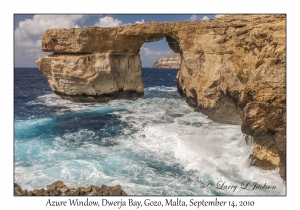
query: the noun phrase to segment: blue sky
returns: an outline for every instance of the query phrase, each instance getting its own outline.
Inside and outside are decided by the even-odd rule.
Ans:
[[[127,24],[150,22],[154,20],[160,22],[169,21],[167,22],[176,21],[190,21],[212,19],[219,17],[221,15],[211,14],[90,14],[86,15],[82,14],[62,15],[55,14],[55,15],[44,14],[40,15],[28,14],[14,14],[14,45],[15,49],[14,60],[15,67],[36,67],[35,61],[37,60],[39,56],[44,56],[51,53],[45,53],[41,51],[41,41],[44,31],[51,28],[68,28],[88,26],[97,26],[106,27],[121,26]],[[165,39],[156,42],[146,43],[142,47],[140,52],[143,67],[150,67],[158,58],[166,56],[173,55],[174,53],[169,47]]]

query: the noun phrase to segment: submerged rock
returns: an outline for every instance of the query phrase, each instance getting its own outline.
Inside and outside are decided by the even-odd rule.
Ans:
[[[128,194],[122,190],[120,185],[113,186],[109,186],[103,185],[100,187],[92,185],[88,187],[69,188],[61,181],[57,181],[52,184],[48,185],[46,191],[44,188],[40,189],[35,189],[31,191],[23,190],[19,185],[15,183],[14,186],[14,195],[17,196],[125,196]]]

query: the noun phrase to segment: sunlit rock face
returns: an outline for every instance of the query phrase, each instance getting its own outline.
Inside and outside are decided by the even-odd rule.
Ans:
[[[265,169],[280,167],[280,174],[285,180],[286,150],[286,127],[285,123],[286,95],[286,15],[228,15],[217,19],[188,22],[154,22],[110,28],[88,27],[69,29],[50,29],[45,32],[42,41],[42,49],[46,52],[54,52],[54,54],[41,58],[36,62],[39,68],[46,76],[53,91],[64,98],[77,101],[105,101],[117,98],[136,99],[143,96],[143,85],[139,50],[144,43],[156,41],[165,37],[171,49],[181,57],[180,68],[177,76],[179,93],[185,97],[188,104],[215,120],[228,123],[241,124],[243,132],[253,137],[255,145],[251,156],[252,164]]]
[[[106,101],[117,98],[132,99],[136,99],[143,96],[144,87],[142,77],[140,55],[136,53],[119,54],[101,53],[91,53],[89,54],[53,54],[42,58],[37,61],[38,66],[44,73],[47,76],[49,84],[53,92],[66,99],[69,99],[75,101]]]
[[[153,68],[160,69],[179,69],[180,67],[181,58],[179,54],[174,55],[170,56],[169,56],[158,59],[153,65]]]

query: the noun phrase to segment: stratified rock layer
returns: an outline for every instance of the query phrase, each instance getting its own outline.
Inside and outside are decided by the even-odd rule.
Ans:
[[[142,80],[142,73],[140,69],[140,59],[139,54],[120,54],[98,53],[92,53],[88,54],[53,54],[42,58],[37,61],[39,67],[47,77],[52,91],[65,98],[75,101],[107,101],[116,98],[124,98],[135,99],[143,96],[144,86]]]
[[[61,181],[57,181],[50,185],[47,185],[47,189],[45,190],[44,188],[40,189],[36,189],[31,191],[23,190],[19,185],[15,183],[14,186],[14,195],[17,196],[127,196],[127,194],[122,190],[120,185],[114,186],[110,186],[102,185],[101,188],[97,186],[92,185],[86,188],[85,187],[73,188],[69,188]]]
[[[181,58],[180,55],[171,55],[173,56],[164,57],[159,59],[153,64],[153,68],[160,69],[179,69],[180,67]]]
[[[286,127],[285,123],[286,95],[286,15],[228,15],[212,20],[204,20],[192,22],[166,22],[162,23],[154,22],[110,28],[90,27],[71,29],[53,29],[45,31],[42,43],[42,49],[46,52],[53,52],[55,54],[41,58],[37,62],[38,67],[46,76],[53,91],[65,98],[80,101],[105,101],[116,98],[128,98],[135,99],[143,95],[143,85],[139,52],[141,46],[146,42],[156,41],[165,37],[171,49],[181,57],[180,69],[177,75],[179,92],[185,97],[188,104],[207,115],[212,119],[229,123],[242,124],[242,132],[252,136],[255,144],[251,158],[252,164],[265,169],[272,169],[279,166],[281,175],[285,180],[286,150]]]

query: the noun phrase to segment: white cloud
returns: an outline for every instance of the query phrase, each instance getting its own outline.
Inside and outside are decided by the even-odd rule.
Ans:
[[[42,48],[41,41],[43,34],[47,29],[56,28],[68,28],[79,27],[77,23],[78,21],[82,21],[86,17],[83,15],[34,15],[32,19],[27,19],[19,22],[19,26],[14,30],[15,36],[15,56],[16,66],[22,66],[21,61],[27,60],[26,58],[30,59],[31,63],[26,65],[34,66],[34,61],[39,57],[37,56],[45,55],[40,48]]]
[[[141,47],[140,52],[141,56],[148,57],[157,56],[161,57],[168,56],[174,54],[175,54],[172,50],[166,51],[160,51],[152,50],[146,47]]]
[[[135,24],[140,24],[145,23],[144,19],[141,20],[143,21],[136,21]]]
[[[191,21],[194,21],[198,19],[197,15],[192,15],[190,18]]]
[[[100,18],[99,21],[94,24],[95,26],[106,27],[113,27],[120,26],[122,23],[123,22],[117,19],[111,18],[113,17],[105,16],[107,17]]]
[[[77,21],[84,17],[83,15],[34,15],[32,19],[27,19],[23,21],[19,22],[19,25],[15,33],[17,34],[25,37],[31,34],[34,35],[38,35],[42,34],[45,30],[52,28],[69,28],[78,26],[79,25],[75,24]]]
[[[210,19],[206,16],[205,16],[201,19],[203,20],[207,20]]]
[[[151,66],[160,58],[173,55],[176,54],[171,50],[162,51],[156,50],[151,50],[150,48],[142,46],[140,49],[140,53],[142,62],[142,65],[145,67],[149,67]]]
[[[176,54],[171,50],[163,51],[155,50],[151,50],[150,48],[142,46],[140,49],[140,53],[142,62],[142,64],[145,68],[145,66],[149,67],[151,66],[160,58]]]
[[[219,15],[215,15],[215,18],[219,18],[225,15],[217,14]]]

